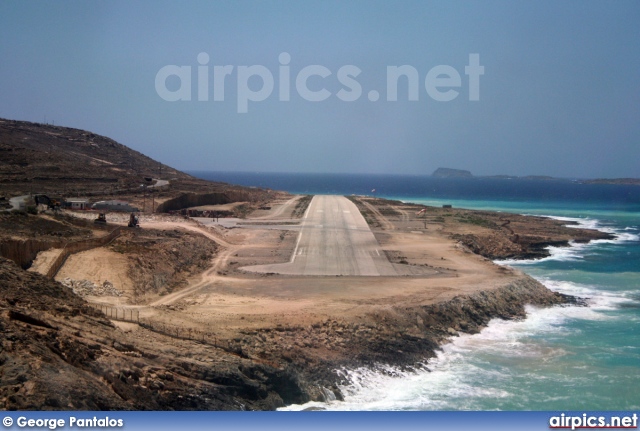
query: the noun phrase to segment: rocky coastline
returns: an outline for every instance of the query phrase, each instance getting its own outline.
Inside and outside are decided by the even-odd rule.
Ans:
[[[190,341],[173,339],[148,331],[138,332],[136,337],[120,330],[103,315],[62,285],[35,274],[23,271],[12,262],[2,259],[0,263],[1,280],[0,299],[0,328],[4,335],[0,348],[0,404],[4,409],[153,410],[271,410],[287,405],[342,397],[337,385],[344,383],[334,370],[390,364],[401,367],[412,367],[433,356],[441,344],[461,333],[478,333],[492,318],[517,319],[525,317],[525,305],[548,306],[578,303],[578,299],[552,292],[526,274],[502,286],[430,305],[407,307],[384,307],[356,322],[334,318],[308,327],[279,325],[245,333],[219,348]]]
[[[289,369],[297,378],[300,389],[300,396],[297,403],[313,400],[342,399],[337,385],[346,383],[336,369],[376,368],[381,365],[390,365],[401,368],[412,368],[420,365],[435,355],[440,346],[462,333],[474,334],[480,332],[493,318],[510,319],[523,319],[526,315],[525,306],[530,305],[543,307],[582,304],[580,299],[551,291],[535,280],[526,275],[517,280],[495,289],[466,296],[457,296],[450,300],[431,305],[411,307],[390,307],[371,316],[368,323],[352,323],[334,319],[308,328],[275,328],[253,333],[246,333],[247,337],[237,343],[237,347],[249,357],[259,356],[267,345],[278,346],[270,356],[271,361],[283,357],[289,364]],[[306,348],[312,345],[324,345],[335,354],[315,355]]]

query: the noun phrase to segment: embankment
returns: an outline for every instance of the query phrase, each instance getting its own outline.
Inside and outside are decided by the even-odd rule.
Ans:
[[[0,256],[13,261],[23,269],[29,268],[39,252],[55,248],[63,249],[62,253],[55,260],[47,272],[48,278],[54,278],[57,273],[67,259],[71,254],[103,246],[107,244],[120,235],[122,228],[118,227],[105,236],[76,241],[52,241],[7,239],[0,241]]]
[[[0,242],[0,256],[13,261],[18,265],[24,269],[28,268],[39,252],[53,248],[63,248],[68,241],[46,241],[28,239],[24,240],[16,239],[5,239]]]
[[[193,193],[185,193],[175,198],[166,201],[157,207],[157,212],[164,213],[172,211],[177,211],[186,208],[209,205],[219,205],[237,202],[253,202],[264,197],[261,195],[265,193],[257,189],[251,192],[239,191],[218,192],[201,194]]]
[[[492,290],[480,291],[470,295],[457,296],[450,300],[430,305],[402,306],[382,306],[358,322],[334,319],[307,327],[279,327],[244,333],[244,337],[231,342],[231,349],[246,358],[253,358],[270,363],[278,363],[289,370],[298,382],[302,394],[310,400],[322,400],[326,395],[326,389],[333,391],[337,399],[342,398],[336,385],[342,382],[335,370],[343,368],[372,367],[381,364],[389,364],[402,367],[416,365],[433,356],[440,345],[459,333],[477,333],[493,318],[516,319],[525,317],[525,305],[548,306],[577,302],[576,298],[553,292],[529,276],[524,275],[514,281]]]

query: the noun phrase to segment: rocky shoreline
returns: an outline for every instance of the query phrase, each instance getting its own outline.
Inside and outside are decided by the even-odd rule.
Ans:
[[[373,316],[369,324],[356,324],[333,320],[316,327],[273,330],[268,330],[256,333],[257,339],[265,339],[264,344],[276,344],[283,347],[274,354],[290,361],[306,397],[300,401],[321,400],[327,398],[327,389],[331,390],[336,399],[342,399],[336,385],[347,383],[334,370],[364,367],[375,368],[380,365],[390,365],[401,368],[418,366],[435,355],[440,346],[461,333],[479,333],[493,318],[510,319],[520,319],[526,316],[525,305],[545,306],[581,304],[579,299],[551,291],[535,280],[526,275],[516,281],[490,291],[483,291],[467,296],[458,296],[448,301],[426,306],[396,308],[392,307]],[[334,358],[315,358],[304,348],[311,344],[324,344],[337,353]],[[263,347],[254,343],[240,343],[240,347],[249,355],[261,352]]]
[[[4,258],[0,262],[1,281],[0,298],[0,328],[5,335],[1,343],[0,358],[0,404],[4,409],[153,410],[272,410],[285,405],[332,398],[341,399],[338,385],[344,382],[334,370],[390,364],[401,367],[412,367],[433,356],[440,345],[459,333],[477,333],[493,318],[516,319],[525,317],[525,305],[548,306],[577,303],[575,298],[552,292],[526,274],[505,285],[431,305],[408,307],[384,307],[356,322],[334,318],[306,327],[279,326],[246,332],[221,349],[185,340],[171,340],[149,331],[138,330],[135,337],[116,328],[104,316],[63,286],[38,275],[23,271]]]

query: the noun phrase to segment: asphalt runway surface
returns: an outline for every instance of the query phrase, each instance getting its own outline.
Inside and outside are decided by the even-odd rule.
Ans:
[[[382,250],[364,218],[353,202],[342,196],[318,195],[313,198],[301,223],[301,229],[290,263],[250,266],[242,269],[255,272],[295,275],[336,276],[395,276],[397,273]]]

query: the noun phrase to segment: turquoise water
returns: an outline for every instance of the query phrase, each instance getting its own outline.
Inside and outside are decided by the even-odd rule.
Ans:
[[[443,347],[439,355],[411,373],[388,366],[373,369],[339,370],[349,383],[341,387],[346,400],[289,407],[295,409],[315,406],[331,410],[635,410],[640,409],[640,213],[622,205],[612,210],[602,204],[547,202],[530,203],[494,200],[444,199],[421,199],[414,196],[386,196],[391,198],[433,205],[448,203],[460,207],[550,216],[579,222],[583,226],[614,233],[617,239],[550,249],[552,256],[542,260],[499,262],[519,268],[537,279],[553,290],[588,298],[589,307],[528,308],[528,318],[518,321],[493,320],[479,335],[462,335]]]
[[[381,197],[431,205],[451,204],[455,207],[551,216],[615,234],[617,239],[550,249],[551,257],[539,260],[500,262],[523,270],[553,290],[586,298],[589,307],[528,308],[528,318],[518,321],[493,321],[479,334],[456,337],[439,352],[438,356],[410,373],[382,365],[376,369],[337,370],[348,382],[341,388],[346,400],[288,407],[293,410],[314,406],[336,410],[640,410],[640,186],[584,184],[571,180],[536,181],[481,178],[463,179],[441,179],[425,176],[328,174],[285,174],[204,172],[193,174],[212,180],[312,194],[374,194]]]

